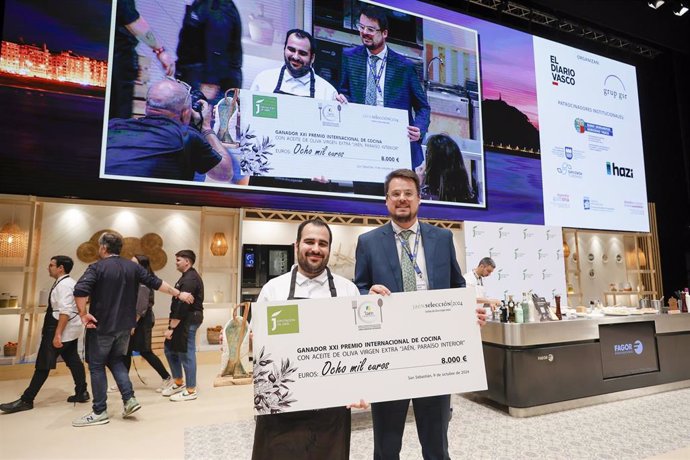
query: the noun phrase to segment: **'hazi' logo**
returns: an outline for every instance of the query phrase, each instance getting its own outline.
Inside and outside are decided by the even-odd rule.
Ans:
[[[614,163],[610,162],[606,162],[606,171],[607,175],[612,175],[616,176],[629,178],[633,178],[633,168],[621,167],[618,166]]]

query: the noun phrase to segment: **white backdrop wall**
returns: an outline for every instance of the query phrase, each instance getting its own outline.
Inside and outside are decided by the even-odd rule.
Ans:
[[[512,294],[516,300],[520,300],[523,292],[531,291],[551,301],[554,294],[561,294],[562,305],[566,305],[567,301],[562,242],[562,228],[530,225],[505,224],[465,221],[465,250],[467,266],[474,268],[483,257],[492,257],[496,264],[496,268],[492,275],[483,281],[489,297],[503,299],[504,294]]]
[[[181,249],[193,249],[199,255],[200,211],[185,209],[159,209],[147,207],[104,206],[80,204],[45,203],[38,264],[36,302],[41,288],[50,288],[52,281],[48,274],[47,267],[51,256],[64,254],[72,257],[76,263],[70,275],[77,280],[89,265],[78,260],[76,250],[81,243],[87,241],[95,232],[105,229],[114,229],[126,237],[140,237],[147,233],[154,232],[163,238],[163,247],[168,259],[164,268],[155,273],[170,284],[175,283],[181,274],[175,269],[174,254]],[[171,296],[156,292],[154,311],[157,318],[168,317]]]

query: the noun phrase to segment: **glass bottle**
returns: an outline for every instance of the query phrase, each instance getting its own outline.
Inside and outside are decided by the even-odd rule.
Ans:
[[[531,313],[529,306],[529,303],[527,299],[527,295],[524,291],[522,294],[522,300],[520,304],[521,307],[523,311],[523,322],[528,323],[526,322],[531,322],[533,321],[532,317],[530,313]]]
[[[561,296],[557,294],[557,295],[554,296],[556,307],[556,315],[558,319],[558,320],[562,320],[561,301]]]
[[[504,299],[502,302],[501,300],[500,313],[500,320],[503,324],[508,322],[508,309],[505,303]]]
[[[509,295],[507,304],[508,310],[508,322],[514,323],[516,322],[515,309],[516,304],[515,303],[513,299],[513,295]]]

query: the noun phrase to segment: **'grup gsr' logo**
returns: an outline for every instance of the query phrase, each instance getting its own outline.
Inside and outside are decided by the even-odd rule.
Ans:
[[[298,305],[285,305],[269,307],[267,308],[268,328],[268,335],[273,335],[299,333],[299,322]]]
[[[252,114],[256,117],[270,118],[277,119],[278,117],[277,98],[270,96],[253,95],[253,109]]]
[[[611,74],[606,77],[604,81],[603,93],[605,97],[607,97],[618,100],[626,100],[628,96],[626,92],[625,86],[622,80],[616,75]]]

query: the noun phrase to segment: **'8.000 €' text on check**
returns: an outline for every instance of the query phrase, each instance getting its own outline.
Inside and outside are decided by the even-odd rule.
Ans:
[[[452,289],[398,293],[387,296],[366,296],[263,302],[252,304],[252,322],[254,341],[254,371],[255,411],[258,415],[340,406],[359,401],[375,402],[483,390],[487,387],[480,331],[475,312],[475,294],[473,289]]]

